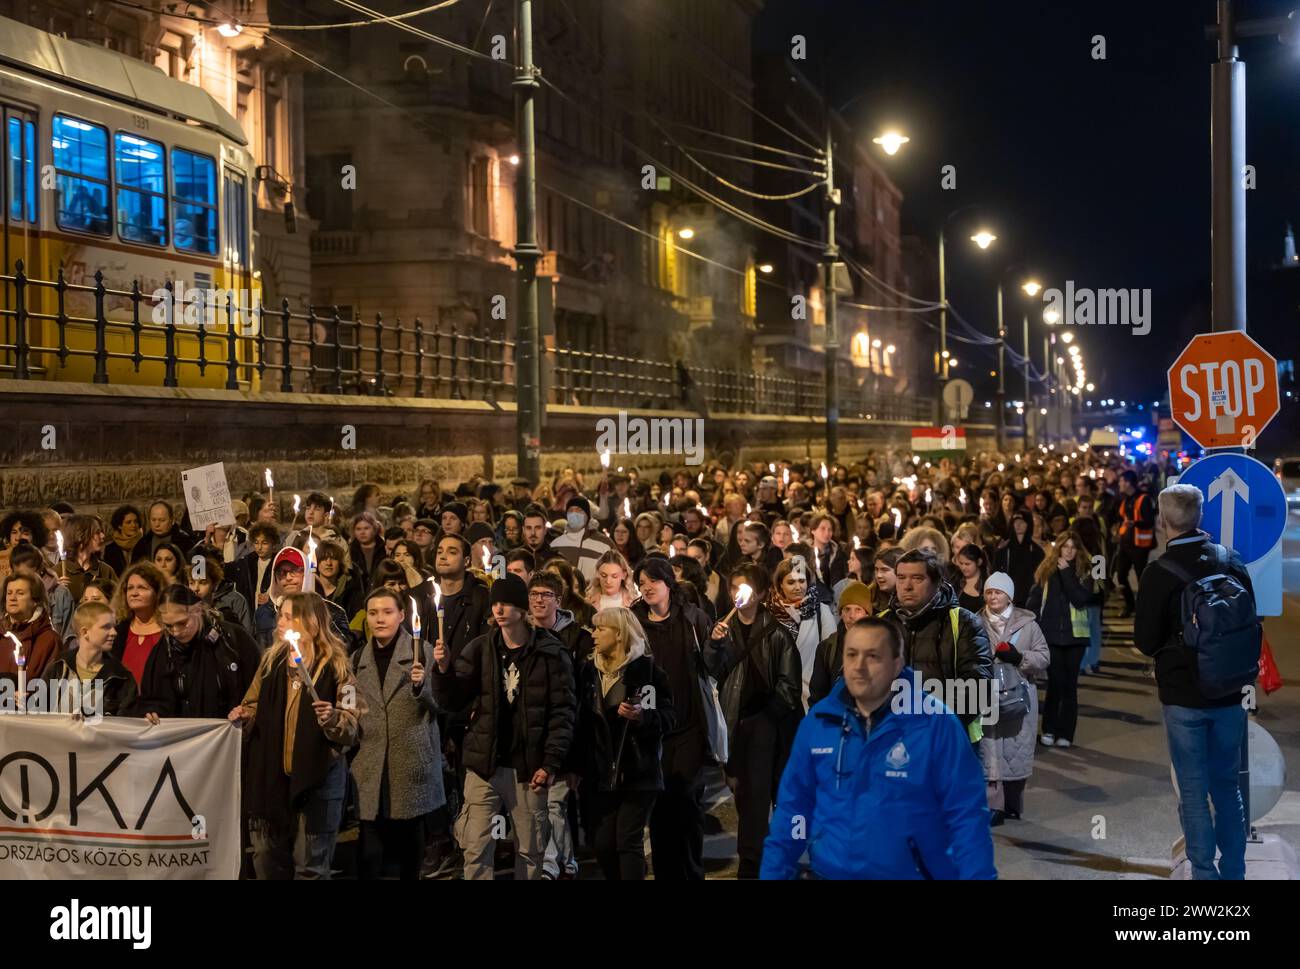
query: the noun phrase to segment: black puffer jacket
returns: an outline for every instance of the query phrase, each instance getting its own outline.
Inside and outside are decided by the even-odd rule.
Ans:
[[[836,680],[842,676],[843,668],[843,643],[846,631],[844,624],[840,621],[835,633],[827,637],[818,645],[815,655],[813,669],[810,676],[808,701],[810,709],[817,703],[829,695]]]
[[[958,605],[958,595],[951,585],[943,581],[934,598],[914,616],[907,618],[900,613],[897,597],[892,600],[889,613],[904,624],[904,663],[920,673],[923,679],[943,680],[991,679],[993,674],[993,655],[982,620],[976,615]],[[954,644],[951,614],[956,609],[958,636]],[[977,717],[976,711],[958,715],[965,725]]]
[[[1070,606],[1081,609],[1102,603],[1102,592],[1095,590],[1095,584],[1091,579],[1087,580],[1088,588],[1081,582],[1073,568],[1057,569],[1045,588],[1036,584],[1030,593],[1026,607],[1036,614],[1038,624],[1049,646],[1086,645],[1089,641],[1089,635],[1078,636],[1074,634]]]
[[[138,697],[137,685],[131,673],[109,653],[103,655],[102,666],[92,681],[95,690],[101,691],[103,699],[103,714],[107,716],[125,716],[131,714]],[[41,679],[51,684],[61,680],[77,683],[79,679],[76,670],[76,659],[78,648],[74,646],[65,652],[46,669]],[[84,701],[80,710],[88,711],[93,704]]]
[[[727,638],[726,671],[719,687],[719,696],[729,733],[733,736],[742,718],[741,703],[753,665],[761,672],[761,690],[767,695],[767,703],[761,713],[779,725],[802,715],[802,675],[800,655],[790,634],[766,609],[760,608],[750,631],[748,645],[742,639],[739,616],[731,621]]]
[[[522,733],[525,738],[524,762],[530,774],[543,767],[553,777],[567,764],[575,725],[575,688],[570,653],[550,632],[530,627],[530,636],[522,662],[518,716],[523,716]],[[463,764],[484,779],[490,779],[497,766],[497,737],[496,708],[501,687],[498,651],[503,645],[503,633],[497,627],[469,642],[444,675],[434,666],[434,693],[439,706],[450,711],[470,710],[471,722],[463,743]]]
[[[1009,575],[1013,582],[1015,591],[1013,602],[1017,607],[1025,607],[1032,587],[1034,574],[1046,555],[1043,550],[1033,539],[1027,530],[1023,541],[1017,541],[1012,525],[1008,525],[1010,537],[1000,544],[994,556],[994,571],[1002,571]]]
[[[661,759],[661,742],[664,733],[672,729],[674,718],[673,699],[666,675],[649,656],[643,653],[620,668],[618,681],[602,694],[602,675],[595,662],[586,663],[580,674],[578,692],[578,715],[572,765],[601,791],[663,790],[664,781]],[[630,697],[641,700],[642,712],[640,720],[632,721],[618,715],[618,705]]]

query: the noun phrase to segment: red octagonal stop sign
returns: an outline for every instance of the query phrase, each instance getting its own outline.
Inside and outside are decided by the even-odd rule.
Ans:
[[[1255,440],[1280,409],[1276,359],[1243,331],[1227,331],[1195,336],[1168,371],[1172,416],[1175,422],[1204,448],[1253,447]]]

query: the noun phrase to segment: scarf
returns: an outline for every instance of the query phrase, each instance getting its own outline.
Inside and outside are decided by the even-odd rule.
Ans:
[[[797,602],[786,600],[777,586],[773,588],[766,603],[767,608],[775,620],[790,632],[792,637],[797,638],[799,626],[806,620],[815,620],[819,609],[822,603],[820,587],[814,585],[808,587],[807,593],[801,601]],[[798,608],[797,618],[791,616],[790,609]]]
[[[144,535],[143,531],[139,532],[133,540],[127,540],[122,537],[119,531],[114,530],[112,536],[112,540],[115,545],[122,549],[129,562],[129,557],[132,552]]]
[[[986,607],[981,613],[991,643],[995,645],[1005,639],[1005,632],[1015,607],[1012,603],[1003,613],[994,613]]]

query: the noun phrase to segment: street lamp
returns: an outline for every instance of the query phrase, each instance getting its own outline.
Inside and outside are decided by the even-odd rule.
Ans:
[[[982,230],[970,237],[972,241],[976,243],[981,250],[986,250],[997,240],[997,236],[987,230]]]
[[[770,263],[763,263],[758,266],[759,273],[770,274],[774,271],[774,266]]]
[[[1031,298],[1035,297],[1042,289],[1041,284],[1034,280],[1029,280],[1022,284],[1022,290]]]
[[[1074,334],[1070,332],[1066,332],[1062,334],[1062,341],[1067,345],[1072,343],[1074,339]]]
[[[902,145],[910,142],[910,138],[895,131],[888,131],[873,139],[873,143],[880,145],[885,152],[891,156],[896,155]]]
[[[1048,308],[1050,309],[1045,310],[1043,316],[1044,322],[1053,326],[1057,324],[1060,319],[1060,315],[1057,310]]]
[[[678,232],[679,239],[690,240],[694,238],[696,234],[695,230],[690,227],[683,227]]]

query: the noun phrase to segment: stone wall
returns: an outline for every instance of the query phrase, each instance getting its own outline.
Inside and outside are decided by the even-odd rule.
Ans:
[[[0,509],[43,506],[61,498],[80,509],[105,512],[124,501],[141,502],[160,495],[178,501],[181,470],[221,460],[233,495],[263,490],[263,468],[271,467],[278,499],[319,489],[346,504],[357,485],[373,480],[387,494],[414,493],[421,478],[431,476],[454,484],[476,473],[503,481],[516,473],[514,405],[471,401],[380,398],[0,380],[0,411],[7,434],[0,439]],[[825,428],[821,420],[757,415],[713,414],[703,424],[705,462],[823,458]],[[554,405],[548,407],[542,467],[545,475],[568,466],[587,473],[599,471],[597,422],[618,414],[604,409]],[[841,459],[853,460],[872,447],[907,446],[911,426],[902,422],[841,421]],[[615,457],[614,464],[636,465],[643,473],[682,466],[682,456],[644,454]],[[629,417],[695,419],[689,413],[632,410]],[[991,446],[990,428],[968,427],[972,447]]]

